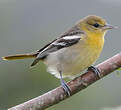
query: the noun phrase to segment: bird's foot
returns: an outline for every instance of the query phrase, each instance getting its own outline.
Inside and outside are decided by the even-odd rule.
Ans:
[[[101,78],[100,70],[96,67],[92,66],[91,65],[88,69],[88,71],[91,71],[95,73],[98,78]]]
[[[67,96],[71,96],[71,90],[69,86],[65,83],[63,79],[61,80],[61,84],[63,88],[67,95]]]

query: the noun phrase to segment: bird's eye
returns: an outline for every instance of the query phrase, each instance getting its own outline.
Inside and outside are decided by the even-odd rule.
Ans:
[[[97,23],[93,24],[94,27],[98,28],[100,25]]]

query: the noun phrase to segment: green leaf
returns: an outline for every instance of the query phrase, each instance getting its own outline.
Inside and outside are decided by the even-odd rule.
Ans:
[[[120,70],[121,70],[121,68],[117,69]]]

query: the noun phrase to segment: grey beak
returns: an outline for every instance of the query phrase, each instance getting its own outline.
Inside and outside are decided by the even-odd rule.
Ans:
[[[105,24],[107,25],[103,26],[103,29],[106,30],[117,28],[119,28],[114,26],[113,26],[109,24]]]

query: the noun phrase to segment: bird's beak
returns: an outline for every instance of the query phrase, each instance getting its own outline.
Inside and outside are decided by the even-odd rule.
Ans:
[[[107,25],[103,26],[103,30],[107,30],[116,28],[118,28],[109,24],[105,24]]]

